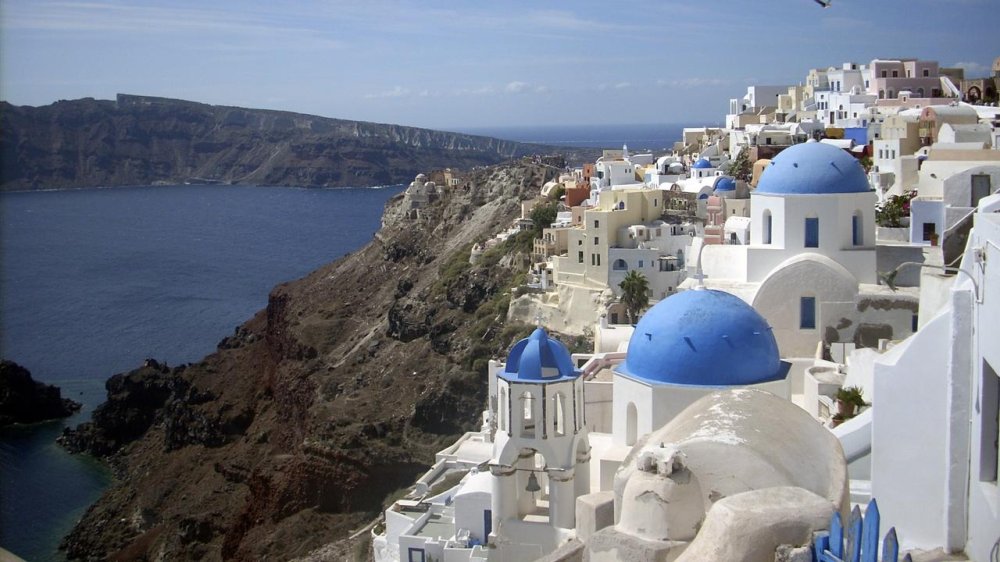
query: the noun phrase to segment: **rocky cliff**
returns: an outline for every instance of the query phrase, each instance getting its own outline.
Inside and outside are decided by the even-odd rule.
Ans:
[[[16,363],[4,360],[0,362],[0,428],[17,423],[34,423],[47,420],[66,417],[80,409],[81,404],[62,397],[59,388],[33,380],[29,371]]]
[[[63,544],[72,559],[242,560],[291,559],[342,539],[377,515],[389,495],[407,486],[433,462],[433,453],[479,422],[486,391],[486,359],[501,355],[532,327],[506,325],[507,289],[524,268],[530,233],[513,238],[473,266],[467,262],[471,244],[505,228],[519,212],[520,201],[534,196],[558,169],[524,160],[478,171],[415,214],[410,212],[403,194],[388,202],[380,231],[368,246],[301,279],[273,289],[267,307],[219,344],[217,352],[196,364],[172,368],[154,362],[108,381],[109,400],[95,412],[94,421],[66,434],[62,440],[73,448],[106,456],[115,468],[117,481],[86,514]],[[334,560],[351,552],[333,545]]]
[[[0,190],[180,183],[228,183],[301,186],[364,186],[398,184],[410,181],[420,171],[448,167],[464,169],[497,163],[512,157],[550,151],[545,147],[491,138],[408,127],[326,118],[287,112],[210,105],[171,99],[120,94],[115,101],[87,99],[57,102],[43,107],[14,106],[0,101]]]

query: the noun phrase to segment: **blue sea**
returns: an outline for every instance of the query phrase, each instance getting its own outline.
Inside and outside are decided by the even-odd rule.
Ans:
[[[26,366],[36,379],[61,386],[63,395],[84,403],[83,411],[67,420],[0,431],[0,545],[30,561],[62,560],[57,544],[111,481],[105,465],[91,458],[66,454],[54,441],[64,428],[85,421],[104,398],[104,381],[113,374],[137,368],[147,356],[173,365],[197,361],[214,350],[217,343],[264,306],[272,286],[297,278],[364,245],[377,229],[384,204],[401,186],[378,189],[305,189],[237,186],[160,186],[0,194],[0,356]],[[662,151],[680,139],[683,124],[476,128],[463,131],[520,141],[588,148],[619,148],[626,143],[631,151]]]
[[[113,374],[134,369],[148,356],[172,365],[193,362],[214,351],[216,343],[265,306],[272,286],[301,276],[364,245],[378,228],[384,203],[403,187],[372,189],[307,189],[236,186],[160,186],[0,194],[0,356],[28,367],[35,378],[62,387],[63,395],[84,403],[84,410],[70,419],[0,431],[0,545],[30,561],[60,560],[57,544],[111,480],[106,468],[94,459],[66,454],[54,441],[65,426],[83,422],[104,398],[104,381]]]
[[[495,137],[514,141],[583,148],[608,149],[618,149],[627,144],[630,152],[640,152],[651,151],[658,154],[670,150],[675,142],[681,140],[683,128],[703,125],[675,124],[645,124],[597,125],[527,126],[510,126],[463,128],[460,132]]]

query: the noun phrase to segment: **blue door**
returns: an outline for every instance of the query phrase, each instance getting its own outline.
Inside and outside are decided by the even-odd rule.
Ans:
[[[483,541],[484,543],[488,541],[488,537],[492,530],[492,510],[484,510],[484,532]]]

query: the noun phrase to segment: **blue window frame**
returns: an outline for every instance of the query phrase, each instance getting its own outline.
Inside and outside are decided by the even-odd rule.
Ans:
[[[805,242],[804,246],[810,248],[818,248],[819,244],[819,222],[817,217],[805,218]]]
[[[815,329],[816,325],[816,301],[815,297],[801,297],[800,302],[800,329]]]
[[[863,232],[862,228],[861,215],[856,214],[852,216],[852,244],[855,246],[859,246],[863,245]]]

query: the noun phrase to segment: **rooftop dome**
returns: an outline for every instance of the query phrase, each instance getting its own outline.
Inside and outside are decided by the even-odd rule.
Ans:
[[[689,290],[672,295],[651,308],[639,321],[630,340],[625,361],[617,369],[621,374],[650,383],[707,386],[749,385],[783,379],[790,365],[780,360],[776,342],[768,324],[753,308],[734,295],[718,290]]]
[[[693,166],[693,168],[700,169],[708,169],[713,168],[712,164],[706,158],[700,158]]]
[[[715,184],[715,191],[735,191],[736,187],[736,183],[734,179],[726,176],[722,176]]]
[[[538,328],[533,331],[531,335],[515,344],[509,354],[504,369],[499,376],[506,380],[514,382],[553,382],[577,377],[580,373],[574,366],[571,356],[566,346],[559,341],[549,337],[543,329]]]
[[[826,144],[817,142],[796,144],[780,152],[764,170],[759,180],[756,192],[768,194],[835,194],[868,192],[870,188],[863,168],[854,158],[842,149]]]

